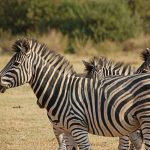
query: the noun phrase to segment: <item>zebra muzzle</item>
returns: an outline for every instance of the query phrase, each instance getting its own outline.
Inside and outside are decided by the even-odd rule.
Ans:
[[[4,93],[6,90],[6,86],[2,84],[2,79],[0,75],[0,93]]]

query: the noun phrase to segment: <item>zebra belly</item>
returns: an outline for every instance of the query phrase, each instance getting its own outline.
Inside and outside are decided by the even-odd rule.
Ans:
[[[111,137],[116,137],[120,136],[127,135],[132,132],[139,128],[140,126],[139,122],[138,122],[137,118],[134,118],[132,113],[126,114],[128,113],[123,112],[124,110],[123,111],[122,109],[122,113],[117,113],[115,109],[116,108],[112,108],[111,112],[106,109],[104,109],[101,111],[95,112],[95,115],[92,115],[94,116],[89,118],[87,115],[89,121],[91,122],[88,122],[89,126],[89,133],[91,133],[97,135]]]
[[[117,126],[107,125],[105,123],[105,126],[101,124],[101,128],[93,129],[94,128],[90,129],[89,128],[89,133],[96,135],[104,136],[109,137],[120,137],[124,135],[128,135],[128,134],[133,132],[139,128],[141,126],[129,126],[125,128],[121,126]]]

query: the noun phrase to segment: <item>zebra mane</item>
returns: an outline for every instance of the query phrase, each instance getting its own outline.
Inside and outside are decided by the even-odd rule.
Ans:
[[[144,49],[141,53],[141,57],[143,61],[144,61],[141,65],[137,70],[136,73],[146,73],[150,72],[150,49],[148,48]]]
[[[150,49],[148,48],[147,48],[143,50],[141,54],[141,57],[143,61],[148,61],[149,60],[150,62]]]
[[[30,47],[28,40],[29,39],[20,39],[16,41],[12,46],[13,51],[16,52],[20,52],[21,51],[26,52]]]
[[[129,68],[130,70],[134,70],[133,67],[132,67],[128,64],[126,64],[122,62],[116,62],[110,59],[108,59],[105,57],[94,57],[88,62],[83,61],[84,65],[85,65],[85,69],[84,69],[87,74],[90,74],[92,72],[97,72],[101,70],[102,68],[114,70],[119,69],[125,68],[123,69]]]
[[[72,65],[65,57],[59,54],[52,50],[51,50],[44,44],[39,43],[37,40],[33,39],[25,38],[27,39],[21,39],[16,41],[12,47],[15,52],[19,52],[22,51],[29,49],[40,56],[41,57],[48,63],[54,67],[58,66],[57,67],[57,70],[63,72],[61,73],[70,74],[76,74]],[[59,66],[56,65],[59,63]]]

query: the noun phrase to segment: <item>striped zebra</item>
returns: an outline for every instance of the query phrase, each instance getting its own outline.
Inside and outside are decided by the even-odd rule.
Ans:
[[[122,63],[123,62],[115,62],[106,58],[107,57],[96,57],[92,58],[89,62],[85,61],[83,61],[83,63],[85,66],[85,77],[92,78],[96,79],[96,78],[100,80],[105,77],[110,77],[116,75],[121,75],[125,76],[127,75],[131,75],[137,72],[140,73],[145,72],[145,68],[148,66],[147,59],[150,58],[150,55],[146,52],[150,50],[147,50],[147,49],[142,52],[142,57],[144,57],[144,63],[140,66],[136,72],[135,68],[132,68],[130,65]],[[128,149],[129,147],[129,136],[124,136],[119,138],[119,144],[118,149]],[[140,134],[141,134],[139,129],[137,132],[137,137],[136,135],[139,144],[141,143],[142,144],[142,140]],[[135,148],[133,144],[131,142],[130,149],[130,150],[134,150]],[[143,146],[141,145],[139,145],[139,147]]]
[[[51,50],[48,49],[45,44],[41,44],[36,41],[37,40],[32,39],[28,39],[30,47],[34,50],[34,52],[44,59],[47,63],[49,65],[54,67],[58,70],[61,70],[63,72],[67,72],[67,74],[76,74],[76,73],[73,67],[67,59],[61,55],[56,53],[55,51]],[[64,133],[61,134],[59,130],[59,129],[56,128],[56,126],[53,126],[53,128],[54,132],[59,144],[59,150],[64,150],[68,149],[69,150],[76,146],[73,140],[69,135],[64,135]],[[18,47],[22,47],[22,45],[23,43],[18,40],[16,44],[17,44]],[[3,69],[0,73],[2,75],[4,72],[5,74],[5,69]],[[10,62],[6,68],[12,65]],[[3,92],[5,91],[0,91]],[[17,62],[16,63],[17,65]]]
[[[145,73],[149,72],[150,68],[150,52],[149,48],[147,48],[143,50],[141,54],[142,60],[145,62],[136,70],[129,65],[121,62],[115,62],[106,58],[107,57],[96,57],[92,58],[89,62],[83,61],[83,63],[85,66],[85,77],[92,78],[96,78],[100,80],[101,79],[108,76],[121,75],[125,75],[123,76],[130,75],[138,73]],[[118,149],[128,149],[129,147],[129,136],[124,136],[119,138],[119,144]],[[142,145],[142,141],[141,132],[142,131],[138,130],[137,131],[136,139],[139,144],[139,147],[141,147],[140,142]],[[135,148],[133,144],[131,142],[130,149],[130,150],[134,150]]]
[[[33,52],[27,40],[19,41],[23,44],[17,43],[14,44],[14,49],[16,50],[16,54],[12,58],[8,64],[12,65],[6,65],[5,70],[0,76],[0,87],[3,92],[7,89],[22,85],[22,84],[29,83],[37,98],[37,104],[42,108],[46,108],[48,116],[53,124],[59,128],[63,133],[70,134],[78,146],[80,150],[89,150],[91,149],[88,138],[88,133],[104,136],[123,136],[135,131],[140,127],[142,131],[143,138],[145,143],[145,148],[150,150],[150,145],[149,141],[150,137],[149,132],[149,117],[150,105],[149,101],[150,95],[150,74],[138,74],[122,77],[119,76],[101,80],[76,77],[75,75],[70,75],[65,72],[59,71],[53,67],[48,65],[46,61]]]
[[[125,75],[123,76],[130,75],[131,75],[135,73],[144,73],[148,72],[149,68],[148,69],[150,62],[150,51],[149,49],[145,49],[142,53],[142,55],[141,55],[144,61],[144,62],[137,70],[129,65],[130,64],[125,64],[122,62],[115,62],[111,60],[109,60],[105,57],[95,57],[89,62],[83,61],[83,62],[85,66],[85,74],[76,74],[76,75],[81,77],[96,78],[100,80],[101,79],[104,77],[108,76],[121,75]],[[138,131],[134,133],[135,135],[134,142],[130,144],[130,150],[135,150],[134,144],[135,142],[137,149],[142,147],[142,141],[141,132],[140,130],[136,130]],[[128,149],[129,147],[129,136],[124,136],[119,138],[119,144],[118,148],[119,150]],[[76,147],[74,142],[74,144],[71,145],[74,147]],[[70,147],[71,150],[74,148]],[[71,139],[72,141],[73,143],[73,139]],[[137,143],[139,144],[137,145],[136,143]],[[71,138],[70,136],[69,139]],[[69,144],[71,144],[70,142]],[[63,137],[62,138],[63,140]]]

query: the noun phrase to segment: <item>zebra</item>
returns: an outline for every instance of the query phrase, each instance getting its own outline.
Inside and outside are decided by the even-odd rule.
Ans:
[[[83,60],[83,64],[85,65],[85,73],[77,74],[75,74],[79,77],[98,78],[99,80],[107,76],[122,75],[127,76],[125,75],[130,75],[134,73],[145,73],[149,71],[150,61],[150,52],[149,48],[147,48],[142,51],[141,56],[144,62],[142,64],[137,70],[129,65],[122,62],[115,62],[106,58],[107,57],[95,57],[89,62],[87,62]],[[139,129],[134,133],[135,137],[133,143],[131,142],[130,146],[130,150],[135,150],[134,143],[137,148],[137,149],[142,147],[142,141],[141,132]],[[119,138],[119,142],[118,149],[120,150],[129,148],[129,136],[124,136]],[[72,144],[75,148],[75,144],[76,143]],[[136,144],[137,142],[138,144],[138,145]],[[72,148],[70,149],[72,150]]]
[[[144,62],[136,71],[136,69],[131,67],[129,64],[125,64],[122,62],[115,62],[112,60],[110,60],[105,57],[94,57],[88,62],[83,60],[83,64],[85,65],[85,77],[92,78],[98,78],[99,80],[103,78],[104,77],[118,75],[130,75],[136,73],[145,73],[149,72],[150,62],[150,52],[149,48],[147,48],[143,50],[141,54],[142,59]],[[129,147],[129,136],[124,136],[119,138],[119,144],[118,149],[128,149]],[[141,143],[142,145],[142,139],[140,130],[137,130],[136,141],[137,139],[139,144]],[[130,149],[135,149],[135,148],[133,144],[131,142]],[[140,147],[143,145],[139,146]]]
[[[104,136],[121,136],[126,135],[134,131],[140,127],[141,129],[146,149],[150,149],[149,138],[149,115],[150,108],[148,99],[150,98],[150,74],[138,74],[122,77],[119,76],[110,78],[103,79],[100,81],[96,79],[91,79],[80,77],[66,73],[56,69],[52,66],[49,66],[46,61],[33,52],[27,39],[23,41],[19,41],[22,43],[20,47],[18,42],[14,44],[13,48],[15,49],[16,53],[9,62],[4,69],[5,71],[0,76],[0,87],[3,92],[7,89],[22,85],[22,84],[29,83],[37,98],[37,103],[40,108],[45,108],[50,119],[53,125],[55,125],[64,132],[71,135],[78,146],[80,150],[90,150],[91,148],[88,138],[88,133]],[[20,77],[22,77],[20,81]]]
[[[145,73],[149,72],[150,62],[150,52],[149,48],[147,48],[143,50],[141,54],[142,59],[144,62],[136,71],[136,69],[131,67],[129,64],[125,64],[122,62],[115,62],[112,60],[110,60],[105,57],[94,57],[88,62],[83,60],[83,63],[85,67],[85,77],[92,78],[97,78],[100,80],[104,77],[118,75],[130,75],[136,73]],[[129,145],[129,136],[124,136],[119,138],[119,144],[118,149],[128,149]],[[137,130],[137,132],[136,139],[139,141],[137,142],[142,144],[142,139],[140,130]],[[130,149],[135,149],[135,148],[133,144],[131,142]],[[143,145],[139,146],[140,147]]]
[[[49,65],[53,66],[59,70],[64,71],[69,73],[66,74],[77,74],[70,62],[63,56],[57,53],[53,50],[49,50],[45,44],[41,44],[39,43],[34,39],[30,39],[28,38],[29,43],[31,48],[35,50],[33,51],[36,53],[46,61]],[[74,140],[73,142],[70,136],[69,138],[69,135],[60,134],[60,131],[54,126],[53,125],[53,130],[57,139],[57,140],[59,144],[59,148],[57,149],[62,150],[71,149],[71,150],[76,146],[74,142]],[[18,40],[16,44],[18,43],[18,47],[21,47],[23,43],[19,41],[21,41],[22,40]],[[3,73],[4,71],[5,73],[5,69],[0,72],[2,75]],[[2,93],[4,89],[0,89],[1,91]],[[11,63],[7,65],[9,66],[12,65]]]
[[[32,41],[33,43],[32,46],[35,46],[36,47],[37,46],[35,41]],[[46,55],[46,56],[49,56],[49,55]],[[40,50],[38,49],[38,50]],[[48,54],[50,54],[48,53]],[[35,45],[34,44],[35,44]],[[39,53],[39,52],[38,52]],[[50,55],[51,56],[51,55]],[[47,57],[46,58],[47,58]],[[51,57],[50,58],[51,58]]]
[[[109,76],[120,75],[124,75],[124,76],[133,74],[134,73],[146,73],[149,69],[148,67],[150,63],[150,51],[147,47],[142,53],[141,56],[144,61],[144,62],[137,70],[129,65],[122,62],[115,62],[106,58],[107,57],[95,57],[88,62],[87,62],[83,60],[83,64],[85,65],[85,73],[79,74],[75,74],[80,77],[96,78],[100,80],[104,77]],[[142,146],[142,139],[140,130],[138,130],[135,132],[135,136],[134,141],[135,142],[131,143],[130,148],[130,150],[135,150],[135,148],[133,143],[135,143],[135,144],[138,143],[138,145],[135,145],[138,148]],[[129,147],[129,136],[124,136],[119,138],[119,144],[118,149],[128,149]],[[72,144],[75,148],[75,144],[76,143]],[[71,138],[70,136],[69,140]],[[72,148],[70,149],[72,150]]]
[[[88,62],[83,60],[83,63],[85,67],[85,77],[92,78],[96,78],[100,80],[104,78],[105,77],[109,76],[110,77],[116,75],[121,75],[125,76],[133,74],[135,71],[136,73],[136,69],[132,67],[128,64],[126,64],[122,62],[116,62],[112,60],[110,60],[105,57],[94,57]]]

